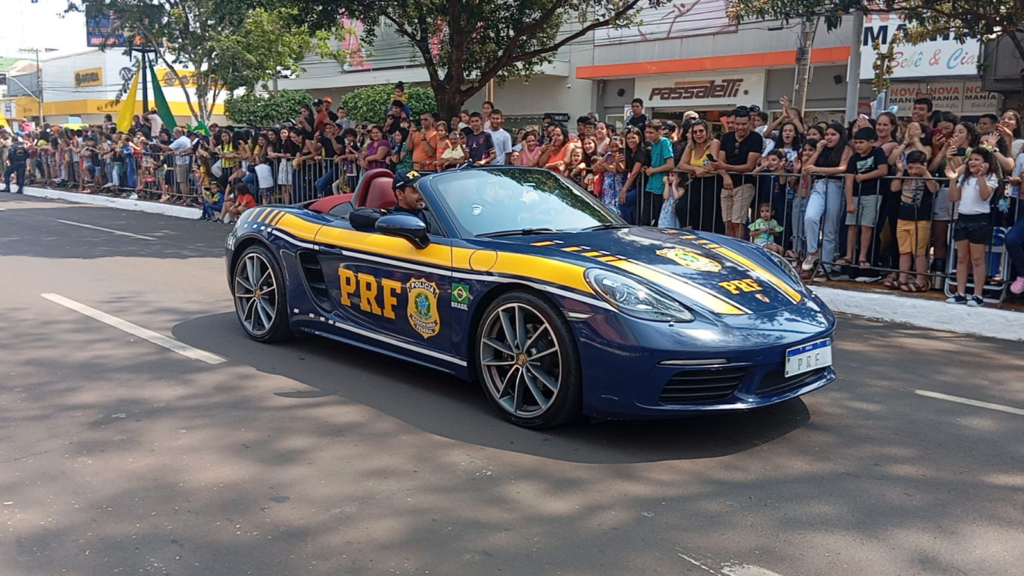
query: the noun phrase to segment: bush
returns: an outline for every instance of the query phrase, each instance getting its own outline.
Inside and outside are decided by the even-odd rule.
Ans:
[[[297,117],[302,105],[310,105],[313,100],[309,94],[303,91],[283,90],[276,94],[261,94],[249,93],[236,97],[228,97],[225,102],[225,115],[235,123],[263,127],[269,127]]]
[[[384,123],[386,112],[394,98],[393,84],[385,84],[360,88],[346,94],[342,97],[341,102],[345,109],[348,117],[358,122]],[[406,88],[407,102],[412,111],[414,118],[424,112],[436,112],[437,106],[433,92],[429,89],[418,87],[410,87]]]

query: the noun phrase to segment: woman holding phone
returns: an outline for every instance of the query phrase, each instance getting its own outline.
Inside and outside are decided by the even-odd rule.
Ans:
[[[688,192],[676,203],[675,210],[681,227],[721,234],[725,234],[725,226],[721,216],[718,195],[722,185],[722,174],[713,170],[709,165],[716,158],[720,148],[720,142],[711,136],[710,130],[705,120],[697,120],[691,126],[680,164],[679,169],[690,174],[691,178]]]

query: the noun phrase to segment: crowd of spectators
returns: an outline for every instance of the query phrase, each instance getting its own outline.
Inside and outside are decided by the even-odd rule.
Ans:
[[[546,114],[541,125],[506,131],[504,113],[488,101],[479,112],[466,110],[446,121],[429,111],[413,116],[401,83],[394,86],[394,98],[377,122],[355,122],[329,98],[313,100],[292,120],[273,127],[221,127],[213,124],[204,132],[163,126],[155,110],[137,117],[129,132],[118,132],[109,116],[102,125],[78,129],[44,126],[32,132],[0,133],[0,158],[6,166],[5,183],[28,178],[78,190],[202,206],[204,219],[228,221],[249,207],[268,203],[294,203],[353,190],[364,171],[377,168],[426,172],[499,164],[541,168],[563,174],[632,224],[688,228],[747,239],[793,260],[806,278],[844,275],[881,282],[888,288],[912,293],[942,287],[946,276],[957,278],[950,302],[982,306],[985,286],[1005,279],[1012,294],[1024,293],[1024,218],[1018,218],[1020,179],[1024,166],[1020,116],[1015,110],[981,116],[976,124],[935,109],[927,97],[915,100],[911,119],[902,123],[892,111],[842,124],[808,124],[786,98],[779,99],[783,112],[774,119],[756,106],[739,107],[720,116],[720,124],[711,124],[695,112],[685,112],[680,123],[647,119],[642,99],[635,99],[621,129],[591,113],[576,120],[575,131]],[[995,245],[1004,246],[1016,275],[991,254]],[[967,294],[969,271],[975,283]]]

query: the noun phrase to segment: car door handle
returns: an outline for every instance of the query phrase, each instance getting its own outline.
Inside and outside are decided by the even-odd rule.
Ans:
[[[318,244],[318,252],[322,254],[332,255],[339,256],[343,255],[343,250],[339,248],[333,247],[329,247],[322,244]]]

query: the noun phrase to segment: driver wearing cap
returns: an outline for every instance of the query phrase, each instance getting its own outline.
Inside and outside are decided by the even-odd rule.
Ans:
[[[422,195],[415,185],[421,177],[416,170],[401,170],[394,175],[393,184],[394,192],[396,196],[397,204],[390,212],[395,213],[403,213],[410,214],[418,218],[426,224],[428,233],[430,232],[430,224],[424,211],[426,205]]]

